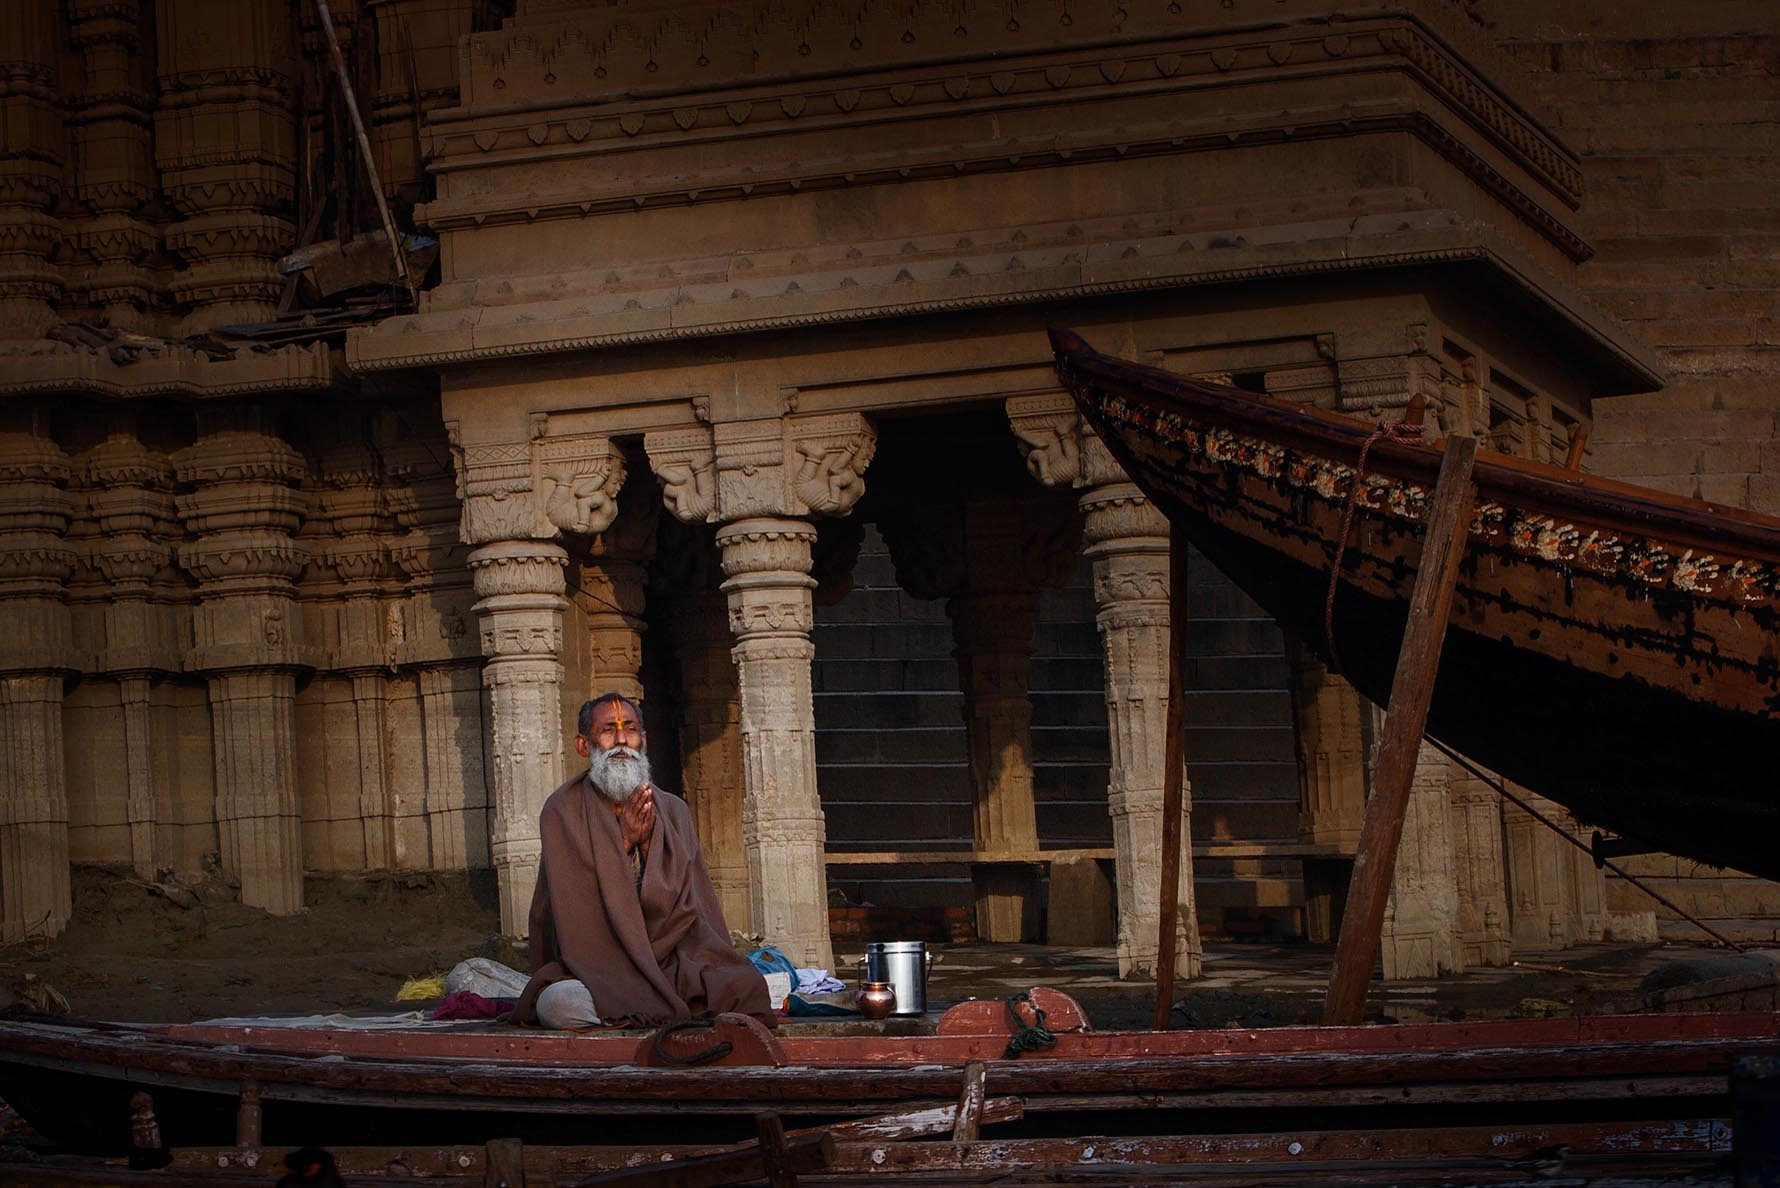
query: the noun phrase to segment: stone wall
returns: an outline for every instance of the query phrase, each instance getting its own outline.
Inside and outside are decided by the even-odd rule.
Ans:
[[[1780,515],[1780,39],[1772,5],[1756,0],[1682,6],[1653,0],[1602,7],[1577,0],[1482,0],[1471,8],[1493,38],[1527,69],[1529,85],[1559,136],[1579,151],[1586,185],[1578,227],[1596,250],[1577,275],[1587,293],[1658,351],[1668,380],[1658,393],[1597,399],[1586,469],[1717,503]],[[1703,916],[1736,922],[1780,913],[1780,887],[1665,855],[1623,859],[1627,869]],[[1650,900],[1617,880],[1609,884],[1613,907],[1647,908]]]

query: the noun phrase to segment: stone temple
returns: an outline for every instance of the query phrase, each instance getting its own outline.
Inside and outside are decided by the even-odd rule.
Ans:
[[[1169,585],[1166,524],[1077,417],[1051,366],[1045,327],[1071,326],[1102,351],[1377,420],[1422,397],[1440,431],[1541,460],[1589,430],[1587,469],[1759,511],[1780,511],[1780,45],[1767,0],[1596,5],[1580,0],[942,0],[16,0],[0,56],[0,941],[64,929],[74,864],[222,873],[269,913],[300,910],[305,872],[493,868],[507,932],[524,931],[542,799],[571,771],[574,712],[607,688],[642,698],[659,773],[691,803],[731,922],[825,966],[849,904],[946,914],[983,938],[1116,945],[1123,972],[1154,969],[1158,947]],[[1355,848],[1378,715],[1203,561],[1190,561],[1186,838],[1176,972],[1195,974],[1203,932],[1329,939]],[[1431,750],[1423,751],[1383,943],[1387,976],[1421,976],[1608,935],[1651,936],[1651,901]],[[1650,853],[1624,863],[1690,913],[1724,921],[1780,916],[1774,885]]]

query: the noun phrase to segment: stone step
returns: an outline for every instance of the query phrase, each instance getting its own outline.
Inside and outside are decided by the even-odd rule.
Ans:
[[[890,730],[913,728],[955,728],[962,731],[963,696],[958,692],[898,691],[875,692],[847,691],[815,693],[814,702],[818,734],[830,727],[872,728]]]
[[[923,691],[957,693],[959,686],[956,663],[950,659],[871,659],[867,658],[840,665],[813,667],[812,688],[816,693],[853,691],[890,692]]]

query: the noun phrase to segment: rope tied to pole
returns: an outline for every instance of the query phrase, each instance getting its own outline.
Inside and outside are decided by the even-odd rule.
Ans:
[[[1052,1048],[1057,1042],[1057,1037],[1045,1027],[1046,1012],[1031,1002],[1030,991],[1022,991],[1006,1000],[1007,1009],[1015,1029],[1004,1051],[1004,1057],[1010,1059],[1019,1058],[1024,1052]],[[1031,1009],[1033,1020],[1029,1025],[1019,1009],[1022,1003]]]
[[[1423,437],[1423,425],[1380,421],[1362,445],[1346,499],[1337,549],[1330,571],[1330,579],[1325,605],[1325,634],[1329,652],[1331,671],[1338,674],[1342,672],[1335,636],[1333,617],[1340,572],[1365,476],[1368,456],[1374,446],[1382,440],[1404,443],[1420,442]]]

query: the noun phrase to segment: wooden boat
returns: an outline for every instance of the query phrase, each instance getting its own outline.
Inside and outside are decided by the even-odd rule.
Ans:
[[[1124,1165],[1278,1166],[1262,1178],[1326,1183],[1346,1163],[1384,1160],[1400,1178],[1405,1160],[1435,1159],[1447,1177],[1468,1158],[1486,1179],[1502,1180],[1504,1160],[1561,1143],[1583,1158],[1680,1156],[1706,1163],[1728,1150],[1732,1056],[1780,1054],[1780,1015],[1769,1013],[1573,1017],[1373,1027],[1095,1033],[1066,995],[1037,986],[1029,1002],[1050,1007],[1053,1046],[1013,1050],[1003,1002],[961,1002],[927,1035],[769,1033],[739,1016],[722,1016],[710,1031],[565,1035],[486,1024],[444,1029],[312,1030],[240,1025],[109,1025],[47,1020],[0,1020],[0,1096],[73,1156],[44,1166],[0,1164],[0,1183],[130,1183],[117,1160],[129,1146],[131,1097],[147,1092],[180,1180],[259,1165],[264,1154],[318,1142],[357,1159],[356,1174],[463,1176],[493,1157],[496,1141],[543,1144],[564,1179],[661,1163],[738,1157],[770,1111],[799,1143],[824,1134],[826,1172],[878,1182],[902,1174],[977,1173],[1003,1181],[1023,1169],[1088,1168],[1101,1178]],[[714,1060],[688,1064],[727,1043]]]
[[[1569,809],[1579,820],[1694,860],[1780,878],[1780,762],[1780,520],[1480,449],[1473,472],[1476,496],[1427,721],[1426,734]],[[1051,335],[1059,374],[1089,423],[1133,479],[1193,544],[1288,631],[1338,668],[1363,695],[1386,705],[1444,444],[1401,439],[1356,419],[1103,356],[1070,331]],[[1325,611],[1332,570],[1339,571],[1331,623]]]

